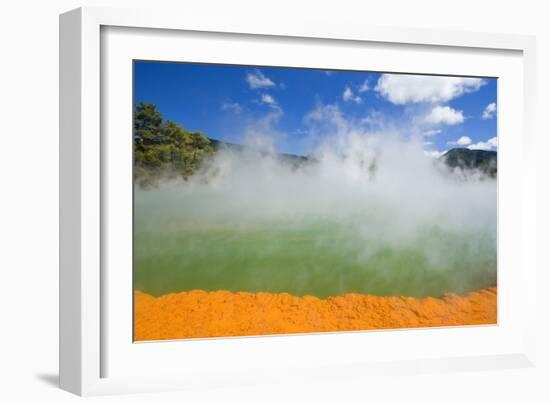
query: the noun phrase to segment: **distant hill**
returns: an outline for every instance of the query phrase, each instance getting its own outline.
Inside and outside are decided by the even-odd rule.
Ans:
[[[242,151],[246,150],[247,147],[243,146],[243,145],[226,142],[218,140],[212,138],[208,138],[209,141],[215,152],[216,151],[223,149],[238,151]]]
[[[208,139],[215,152],[223,149],[241,152],[247,150],[251,150],[251,148],[247,146],[243,145],[226,142],[210,138]],[[308,157],[291,154],[279,153],[278,152],[277,157],[283,161],[288,163],[296,168],[310,160]],[[266,153],[260,152],[262,154]]]
[[[488,174],[492,177],[496,177],[497,173],[497,152],[493,151],[479,150],[472,150],[465,148],[455,148],[448,151],[440,157],[446,164],[448,166],[452,168],[471,169],[477,169],[484,173]]]

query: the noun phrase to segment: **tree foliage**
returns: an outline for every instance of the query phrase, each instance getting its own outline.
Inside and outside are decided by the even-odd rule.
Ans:
[[[186,131],[182,126],[170,120],[165,120],[154,104],[146,104],[141,102],[135,107],[134,116],[134,153],[135,181],[142,186],[150,186],[156,184],[162,177],[181,177],[186,179],[192,175],[198,170],[205,158],[213,154],[213,148],[209,140],[203,133]]]

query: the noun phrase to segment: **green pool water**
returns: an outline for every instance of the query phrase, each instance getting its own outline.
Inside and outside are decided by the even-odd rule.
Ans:
[[[268,211],[263,215],[261,206],[254,205],[254,214],[247,214],[246,209],[251,206],[232,204],[219,196],[177,191],[173,189],[136,190],[134,200],[134,288],[155,295],[196,289],[211,290],[286,292],[295,295],[312,295],[323,297],[354,292],[378,295],[437,296],[448,292],[461,293],[496,284],[496,226],[494,216],[484,222],[474,221],[466,225],[448,225],[440,218],[432,220],[420,219],[400,231],[394,213],[370,205],[350,210],[349,214],[333,214],[329,211],[308,213],[307,209],[298,214]]]

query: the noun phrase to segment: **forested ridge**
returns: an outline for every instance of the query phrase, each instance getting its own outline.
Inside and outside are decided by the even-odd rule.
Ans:
[[[134,178],[137,184],[144,187],[154,186],[161,178],[174,178],[181,177],[186,179],[199,169],[203,161],[214,152],[211,142],[203,133],[196,131],[188,131],[178,124],[170,120],[165,120],[154,104],[148,104],[141,102],[135,106],[134,115]]]
[[[455,148],[448,151],[441,157],[447,166],[451,168],[459,168],[463,170],[469,170],[476,169],[494,178],[497,176],[497,152],[493,151],[462,148]]]

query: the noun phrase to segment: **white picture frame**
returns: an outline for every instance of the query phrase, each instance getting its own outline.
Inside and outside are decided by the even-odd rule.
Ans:
[[[61,15],[60,21],[60,384],[62,388],[80,395],[90,395],[281,382],[294,382],[306,379],[332,379],[384,373],[388,375],[533,366],[535,361],[534,331],[536,319],[528,314],[535,311],[535,175],[534,154],[535,38],[527,36],[375,27],[313,21],[225,20],[192,18],[188,21],[168,12],[95,8],[81,8]],[[516,248],[513,252],[499,246],[499,326],[481,329],[440,329],[429,333],[425,331],[355,332],[343,334],[245,338],[221,341],[202,340],[191,343],[164,343],[157,349],[151,345],[132,352],[131,339],[110,334],[119,331],[113,326],[110,294],[116,281],[106,287],[105,279],[109,279],[104,228],[109,227],[107,209],[111,169],[105,147],[116,147],[101,135],[109,131],[110,123],[105,123],[104,96],[111,91],[124,91],[123,86],[112,90],[102,78],[104,71],[102,32],[111,27],[172,32],[166,46],[178,39],[177,33],[191,32],[196,36],[216,32],[218,37],[235,35],[274,42],[296,41],[307,45],[311,40],[331,41],[330,47],[374,43],[380,47],[397,45],[439,50],[464,50],[481,55],[493,52],[513,52],[515,56],[508,74],[516,78],[515,99],[507,104],[510,111],[520,104],[521,111],[507,127],[517,128],[520,133],[509,133],[510,142],[498,145],[518,149],[518,155],[499,156],[499,165],[510,180],[499,190],[499,217],[511,209],[521,209],[507,227],[519,230],[512,238],[503,238],[499,231],[499,241]],[[387,359],[367,360],[359,354],[342,361],[330,355],[320,358],[316,352],[329,350],[339,344],[360,346],[367,336],[372,341],[385,338],[404,345],[430,342],[437,352],[406,357],[397,347],[394,356]],[[134,374],[128,367],[120,366],[114,372],[105,364],[117,355],[119,361],[132,360],[131,354],[165,364],[170,370],[155,375],[146,372]],[[198,365],[186,369],[179,359],[170,358],[176,349],[197,364],[202,356],[214,360],[216,354],[242,362],[238,368],[219,365],[215,371]],[[300,352],[292,362],[267,356],[265,366],[260,369],[246,355],[263,356],[268,342],[270,352],[291,347]],[[518,271],[500,269],[501,249],[510,254],[506,260],[519,266]],[[500,276],[508,276],[510,299],[503,299],[500,289]],[[458,336],[466,347],[447,352],[444,343],[452,343]],[[501,321],[501,307],[515,311],[510,320]],[[117,354],[121,344],[112,340],[130,343],[127,355]],[[499,100],[499,108],[507,108],[506,100]],[[497,347],[491,351],[482,349],[492,343]],[[521,167],[512,173],[506,166]],[[482,346],[476,350],[468,348],[475,344]],[[500,197],[508,196],[505,203],[501,203]]]

